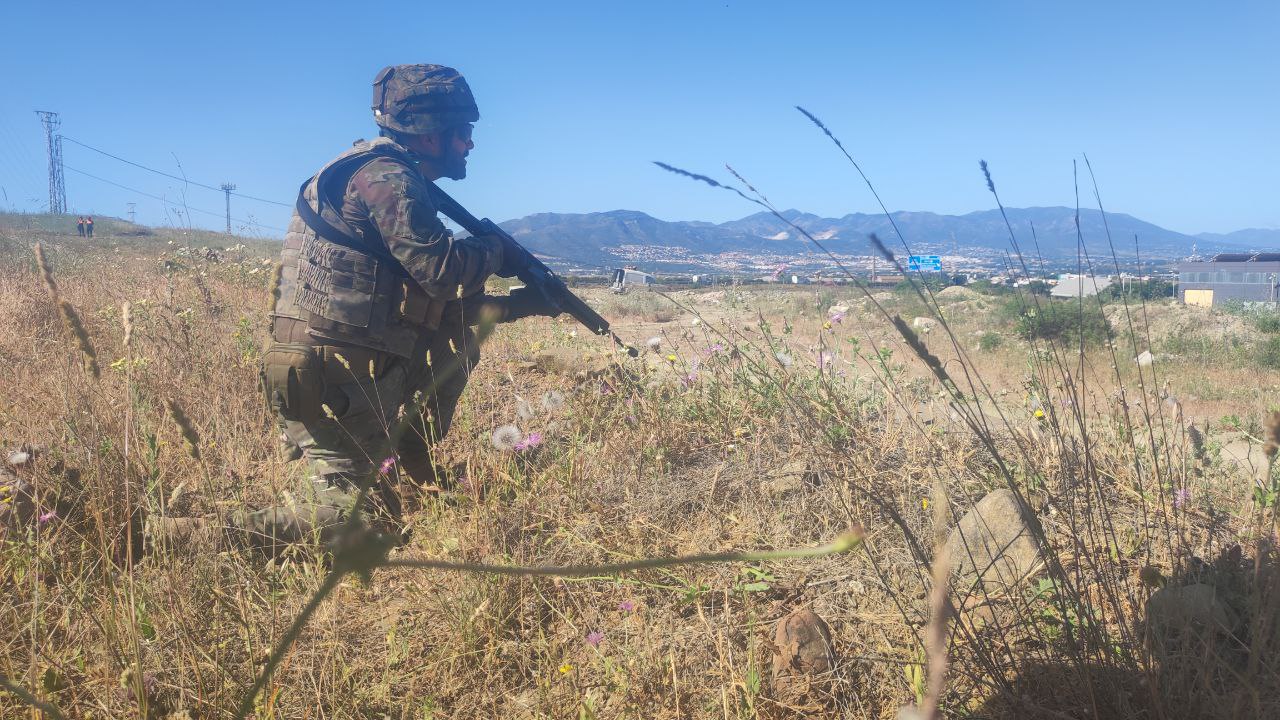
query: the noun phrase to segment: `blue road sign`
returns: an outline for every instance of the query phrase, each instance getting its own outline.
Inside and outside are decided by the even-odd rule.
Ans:
[[[940,257],[937,255],[909,255],[908,270],[915,272],[941,272],[942,270]]]

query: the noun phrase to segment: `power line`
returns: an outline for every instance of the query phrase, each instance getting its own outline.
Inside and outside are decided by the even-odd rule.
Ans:
[[[223,188],[205,184],[149,167],[88,145],[69,137],[63,136],[61,138],[84,148],[138,168],[176,180],[203,188],[219,192],[224,192]],[[292,208],[293,204],[237,193],[229,193],[241,198]]]
[[[178,203],[166,198],[141,191],[89,173],[70,166],[65,166],[65,169],[116,187],[175,206],[180,206],[187,210],[221,218],[225,215],[222,213],[188,206],[184,203]],[[230,218],[247,226],[251,226],[283,232],[288,232],[283,228],[266,225],[252,220],[246,220],[239,218]]]

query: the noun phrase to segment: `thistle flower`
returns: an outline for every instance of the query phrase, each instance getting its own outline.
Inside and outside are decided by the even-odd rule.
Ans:
[[[837,312],[830,314],[829,318],[830,322],[835,323],[841,323],[845,316],[845,312]]]
[[[556,390],[550,390],[543,394],[541,398],[541,403],[544,409],[550,412],[554,412],[562,408],[565,402],[565,398],[564,394]]]
[[[636,610],[637,604],[632,600],[623,600],[618,605],[618,609],[623,612],[632,612]]]
[[[517,451],[521,451],[530,450],[540,445],[543,440],[542,434],[538,432],[532,432],[515,443],[513,449]]]
[[[491,441],[494,448],[500,451],[507,452],[512,452],[516,450],[518,445],[522,439],[522,432],[514,425],[508,424],[499,427],[494,430],[491,436]]]
[[[1185,488],[1180,488],[1174,493],[1173,504],[1175,508],[1181,508],[1190,500],[1191,496],[1189,489]]]
[[[58,519],[58,516],[56,510],[51,510],[40,515],[37,519],[37,523],[38,527],[43,527],[52,521]]]
[[[587,644],[593,647],[598,647],[604,638],[604,633],[598,630],[594,630],[587,634],[585,641]]]
[[[645,344],[651,351],[656,353],[660,351],[662,343],[662,338],[659,336],[654,336],[647,339]]]
[[[392,469],[398,461],[398,455],[391,455],[383,460],[380,465],[379,472],[380,475],[387,475]]]

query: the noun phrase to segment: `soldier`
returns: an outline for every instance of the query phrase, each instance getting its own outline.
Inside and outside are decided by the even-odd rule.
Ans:
[[[504,298],[483,295],[488,276],[514,277],[517,253],[498,237],[455,238],[439,219],[430,194],[431,183],[442,177],[463,180],[478,110],[467,81],[453,68],[429,64],[386,67],[374,80],[372,109],[381,137],[370,142],[360,141],[304,183],[285,240],[271,323],[271,342],[263,358],[263,379],[269,401],[290,444],[300,450],[309,471],[303,486],[285,505],[236,514],[230,523],[257,545],[298,542],[313,538],[328,542],[346,518],[362,484],[373,482],[365,508],[394,529],[401,510],[395,477],[404,475],[418,488],[442,487],[448,480],[432,459],[431,447],[447,433],[469,373],[479,360],[478,341],[469,327],[482,321],[507,322],[530,315],[558,315],[538,294],[518,289]],[[401,407],[423,407],[421,419],[396,438]]]

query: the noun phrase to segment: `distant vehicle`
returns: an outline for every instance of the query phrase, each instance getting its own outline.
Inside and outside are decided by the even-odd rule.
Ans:
[[[653,285],[656,281],[653,275],[638,270],[634,268],[620,268],[614,270],[613,278],[611,289],[615,294],[624,294],[628,287],[635,286],[648,287]]]

